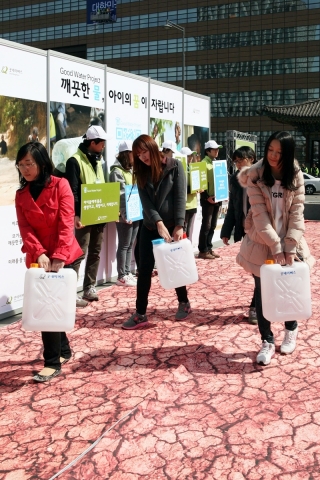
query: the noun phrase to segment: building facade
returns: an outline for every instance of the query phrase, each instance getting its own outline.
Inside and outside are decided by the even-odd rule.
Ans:
[[[39,3],[39,0],[10,0],[6,7],[0,10],[0,36],[5,39],[44,49],[52,49],[105,64],[112,67],[182,86],[182,69],[183,39],[182,32],[173,28],[169,30],[163,29],[167,19],[185,28],[185,89],[211,97],[211,136],[220,143],[225,143],[226,130],[235,130],[258,135],[258,155],[262,152],[266,138],[275,130],[285,129],[295,133],[298,148],[297,153],[299,160],[305,161],[305,139],[300,132],[294,132],[290,125],[279,123],[262,114],[262,105],[285,105],[319,99],[320,73],[319,51],[320,27],[320,0],[253,0],[239,1],[225,0],[167,1],[157,2],[153,0],[120,0],[117,6],[117,23],[86,25],[87,0],[59,0]],[[314,160],[319,160],[319,152],[315,150],[313,154]],[[109,2],[96,2],[102,7]]]

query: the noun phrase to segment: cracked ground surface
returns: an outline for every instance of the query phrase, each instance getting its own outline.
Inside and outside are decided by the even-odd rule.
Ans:
[[[124,480],[146,479],[307,480],[320,479],[320,361],[319,357],[320,323],[319,260],[311,274],[313,315],[308,321],[300,322],[297,347],[292,355],[280,356],[279,349],[283,336],[283,324],[273,326],[278,351],[268,367],[256,365],[255,358],[261,343],[257,327],[248,323],[246,317],[253,290],[253,278],[236,265],[235,258],[240,244],[219,248],[220,260],[197,260],[200,281],[187,288],[193,311],[185,321],[174,321],[177,304],[174,292],[162,290],[157,277],[153,277],[148,310],[150,326],[144,330],[126,331],[121,329],[121,323],[131,315],[135,304],[135,288],[115,286],[99,291],[100,300],[77,313],[76,327],[69,335],[73,356],[72,361],[63,366],[63,373],[47,384],[32,383],[32,373],[42,368],[40,333],[24,332],[19,322],[0,329],[0,480],[46,479],[81,480],[111,479]],[[306,222],[306,236],[313,255],[319,259],[320,222]]]

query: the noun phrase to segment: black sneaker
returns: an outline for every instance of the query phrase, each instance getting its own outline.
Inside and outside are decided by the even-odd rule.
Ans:
[[[148,325],[148,320],[146,315],[142,315],[135,312],[122,326],[123,329],[128,330],[142,328]]]
[[[182,320],[186,318],[191,312],[191,307],[189,302],[179,302],[179,305],[178,310],[175,316],[175,319],[180,320]]]

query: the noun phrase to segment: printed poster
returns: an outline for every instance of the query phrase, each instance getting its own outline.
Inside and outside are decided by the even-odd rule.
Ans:
[[[91,225],[116,221],[119,219],[120,201],[120,184],[116,181],[111,183],[83,184],[81,186],[81,223],[84,225]]]
[[[125,188],[126,213],[127,220],[132,222],[137,221],[143,219],[142,206],[139,194],[137,185],[126,185]]]

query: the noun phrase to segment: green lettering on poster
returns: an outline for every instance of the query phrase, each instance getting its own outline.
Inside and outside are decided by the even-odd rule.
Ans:
[[[202,162],[197,162],[199,163],[193,163],[189,164],[190,176],[190,191],[191,193],[195,193],[202,190],[206,190],[207,188],[208,183],[207,176],[207,168],[206,163]]]
[[[81,185],[81,223],[84,225],[91,225],[116,221],[119,219],[120,201],[120,183],[116,182],[108,183],[86,184]]]

